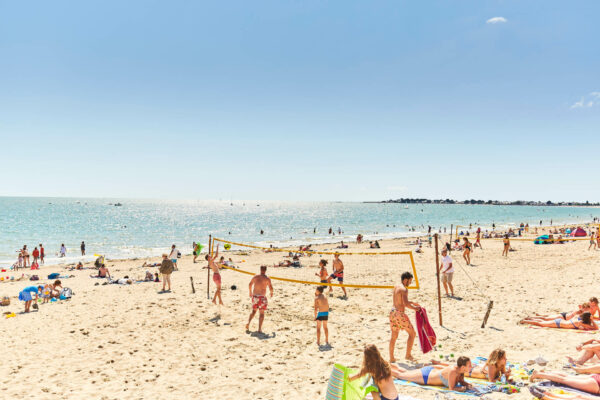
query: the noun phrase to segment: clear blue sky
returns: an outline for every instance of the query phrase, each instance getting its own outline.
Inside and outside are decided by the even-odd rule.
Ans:
[[[410,197],[600,201],[599,171],[600,131],[600,1],[578,1],[329,1],[10,1],[0,0],[0,195],[99,196],[299,200],[369,200]]]

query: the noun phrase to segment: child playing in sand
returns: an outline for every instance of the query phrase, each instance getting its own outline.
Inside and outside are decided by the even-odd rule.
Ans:
[[[322,283],[327,283],[328,273],[326,268],[327,262],[327,260],[323,259],[319,260],[319,265],[321,268],[319,272],[314,275],[319,276],[321,284]]]
[[[316,288],[315,296],[316,296],[314,304],[314,311],[317,329],[317,345],[320,346],[321,326],[324,332],[326,341],[326,345],[329,345],[328,334],[328,326],[327,328],[328,321],[329,307],[327,298],[323,293],[326,286],[320,286]]]
[[[24,312],[26,313],[30,312],[30,308],[33,301],[33,297],[32,293],[36,294],[35,295],[35,302],[37,303],[38,299],[38,295],[44,287],[40,285],[41,286],[30,286],[23,289],[19,294],[19,300],[24,301],[25,303],[25,308]],[[37,308],[36,304],[33,308]]]
[[[359,372],[348,379],[352,381],[368,374],[371,376],[375,384],[378,388],[379,392],[372,392],[373,400],[398,400],[399,396],[393,381],[394,379],[392,373],[397,367],[383,359],[379,351],[375,345],[371,344],[365,347],[364,352],[364,356],[362,366]]]

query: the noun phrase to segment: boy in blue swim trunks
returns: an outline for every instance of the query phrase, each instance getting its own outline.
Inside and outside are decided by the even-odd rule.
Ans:
[[[327,298],[323,294],[325,286],[318,286],[315,293],[314,312],[315,318],[317,326],[317,345],[320,346],[321,328],[322,326],[324,332],[326,341],[326,345],[329,346],[328,333],[328,329],[327,325],[328,321],[329,307]]]
[[[337,279],[340,284],[343,284],[344,274],[344,267],[343,263],[339,258],[339,253],[335,253],[333,263],[332,262],[333,268],[333,272],[328,279],[326,283],[331,283],[332,279]],[[341,286],[344,293],[344,298],[347,298],[347,293],[345,287]],[[332,293],[332,286],[330,286],[329,293]]]

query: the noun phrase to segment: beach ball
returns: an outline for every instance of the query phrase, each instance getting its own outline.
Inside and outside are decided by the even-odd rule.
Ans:
[[[225,244],[224,245],[224,249],[229,250],[231,248],[231,244],[227,243]]]

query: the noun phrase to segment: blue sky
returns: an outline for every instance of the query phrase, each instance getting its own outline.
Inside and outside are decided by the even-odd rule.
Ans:
[[[14,2],[0,0],[0,157],[1,163],[0,195],[204,198],[208,199],[367,200],[410,197],[600,201],[599,170],[600,97],[599,2],[529,1],[196,1],[60,1]]]

